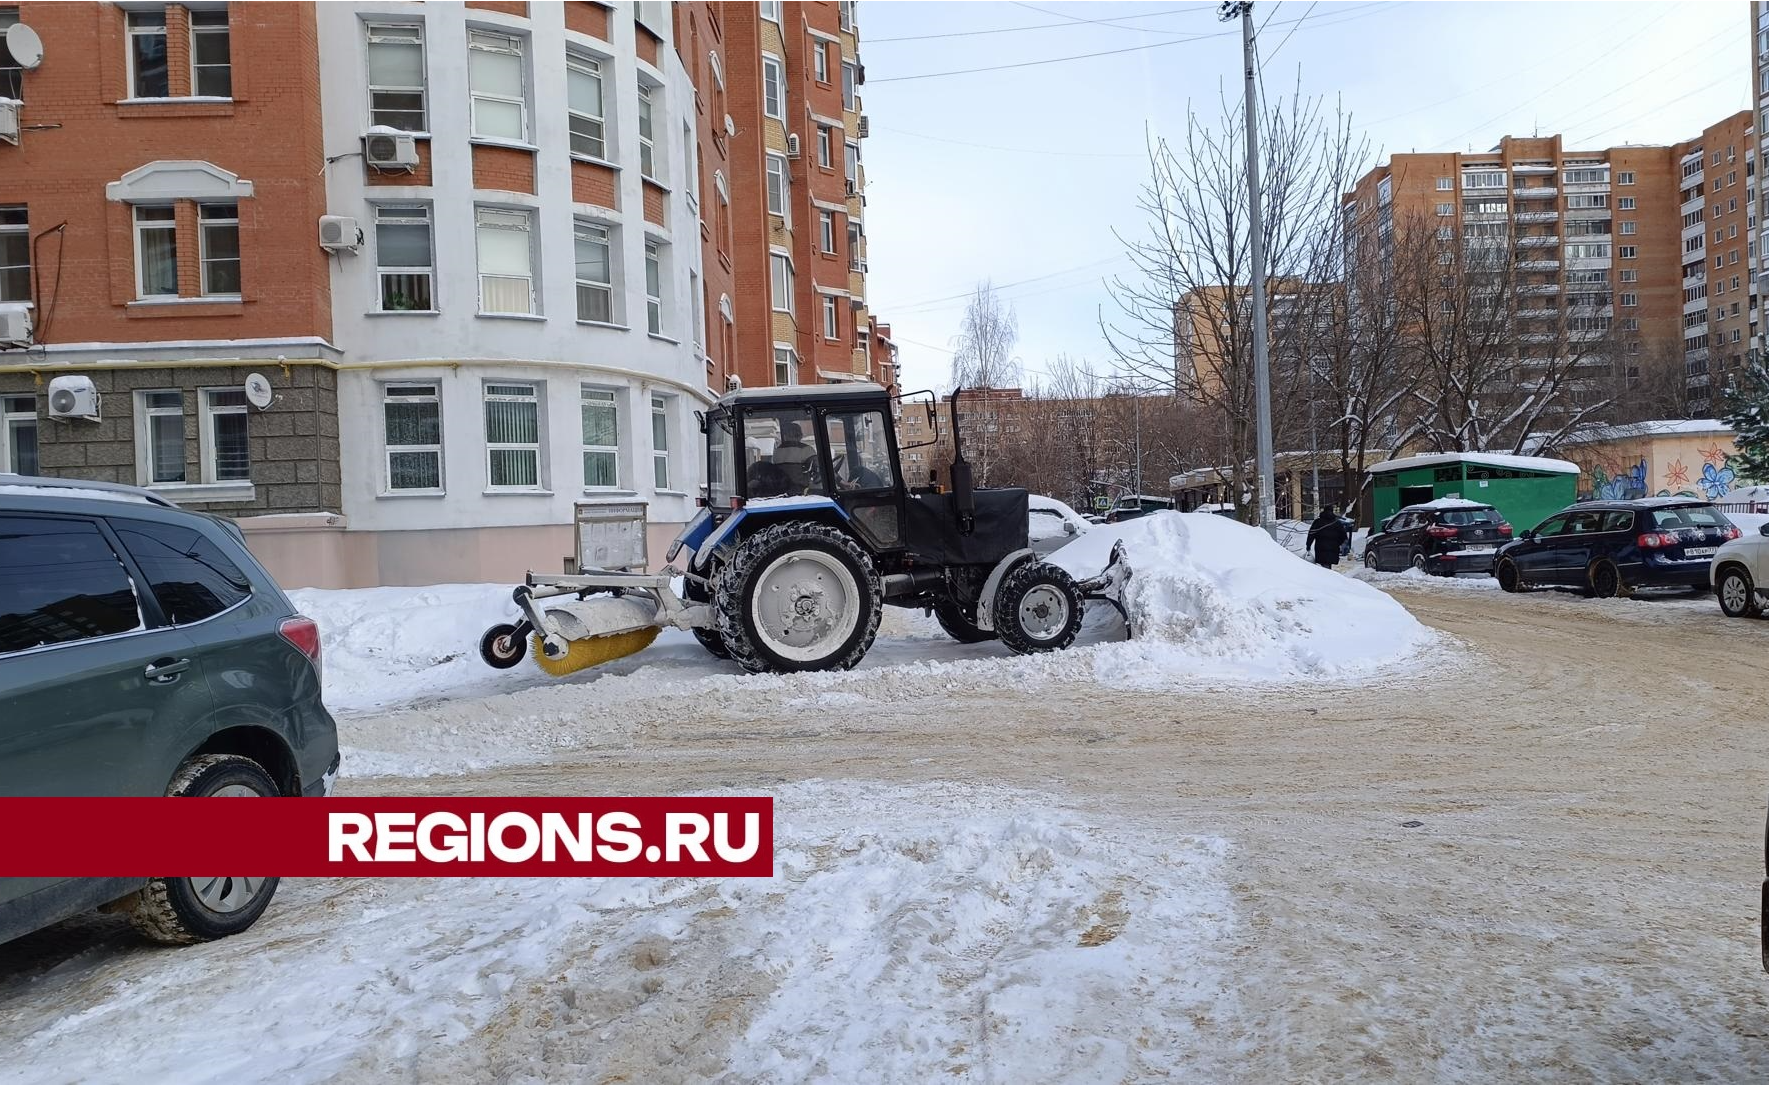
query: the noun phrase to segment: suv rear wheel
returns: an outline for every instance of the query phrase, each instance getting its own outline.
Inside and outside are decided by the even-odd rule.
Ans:
[[[215,939],[242,932],[252,926],[270,903],[280,878],[217,877],[199,878],[155,878],[137,893],[137,903],[130,915],[133,926],[147,937],[165,943],[184,944]],[[272,797],[280,794],[269,774],[253,760],[234,754],[215,754],[190,759],[177,770],[168,789],[167,796]],[[217,834],[217,844],[225,844],[227,835]]]
[[[1757,597],[1757,590],[1749,573],[1743,567],[1730,565],[1721,570],[1715,590],[1721,609],[1726,616],[1735,618],[1759,616],[1762,612],[1762,606]]]

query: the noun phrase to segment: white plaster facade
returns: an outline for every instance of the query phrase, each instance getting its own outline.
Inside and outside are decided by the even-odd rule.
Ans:
[[[570,548],[575,503],[588,500],[646,502],[653,558],[693,511],[705,466],[694,412],[707,400],[705,365],[698,339],[700,224],[694,192],[694,94],[671,43],[668,4],[609,3],[608,40],[568,31],[562,2],[531,2],[526,18],[434,0],[430,2],[326,2],[318,10],[328,213],[357,220],[366,240],[359,253],[337,252],[332,271],[334,341],[338,347],[343,537],[323,582],[354,585],[509,579],[529,568],[555,570]],[[422,25],[429,185],[368,184],[361,151],[370,124],[367,29],[370,23]],[[468,42],[474,29],[504,34],[521,42],[528,143],[500,145],[535,152],[534,194],[475,189]],[[428,206],[432,244],[432,310],[381,311],[375,224],[376,206],[402,203]],[[594,58],[602,67],[607,165],[617,167],[618,210],[574,202],[566,59],[568,49]],[[534,315],[482,314],[475,206],[496,205],[529,214]],[[440,408],[439,485],[398,491],[391,480],[383,406],[387,385],[435,385]],[[538,485],[496,487],[487,458],[486,384],[533,385],[539,413]],[[577,322],[575,219],[591,219],[609,228],[615,326]],[[618,475],[614,484],[585,487],[581,393],[584,386],[613,392],[618,414]],[[651,87],[654,180],[667,188],[664,225],[645,222],[640,159],[638,83]],[[660,249],[661,322],[655,333],[648,329],[647,243]],[[655,483],[653,401],[663,401],[668,485]],[[635,15],[662,38],[655,68],[637,57]]]

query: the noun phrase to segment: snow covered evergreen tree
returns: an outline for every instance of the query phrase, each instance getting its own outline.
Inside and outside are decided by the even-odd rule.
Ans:
[[[1741,478],[1769,484],[1769,365],[1760,353],[1752,353],[1744,367],[1738,371],[1731,388],[1727,391],[1725,420],[1733,428],[1737,448],[1730,462]]]

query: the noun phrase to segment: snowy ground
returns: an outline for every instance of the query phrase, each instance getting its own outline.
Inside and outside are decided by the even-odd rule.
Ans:
[[[1319,571],[1221,517],[1150,517],[1119,528],[1141,573],[1128,602],[1144,639],[1125,644],[1103,625],[1086,646],[1053,657],[1001,657],[998,645],[953,645],[925,618],[896,610],[859,671],[784,678],[732,675],[685,637],[667,637],[632,660],[557,681],[529,665],[497,674],[476,661],[478,631],[509,613],[504,586],[296,594],[325,630],[328,699],[340,710],[344,794],[769,794],[776,798],[777,874],[761,881],[286,881],[261,925],[238,939],[176,950],[140,946],[111,917],[91,916],[0,947],[0,1081],[1762,1081],[1769,1078],[1769,992],[1755,955],[1765,785],[1758,713],[1769,705],[1769,622],[1726,621],[1709,597],[1599,602],[1556,591],[1506,596],[1487,580]],[[1110,547],[1099,528],[1074,546]]]

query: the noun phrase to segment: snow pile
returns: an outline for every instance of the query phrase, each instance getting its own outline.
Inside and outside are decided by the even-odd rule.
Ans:
[[[263,922],[244,936],[169,951],[115,939],[25,981],[0,986],[0,1081],[311,1082],[332,1080],[1099,1081],[1207,1076],[1198,1033],[1237,1006],[1225,975],[1234,931],[1234,901],[1221,873],[1227,843],[1109,817],[1076,815],[1024,790],[813,781],[776,787],[776,875],[760,880],[443,879],[285,880]]]
[[[1114,541],[1123,539],[1134,574],[1123,596],[1136,638],[1132,643],[1098,648],[1100,673],[1199,672],[1265,679],[1334,676],[1365,672],[1413,657],[1434,645],[1438,637],[1391,597],[1364,584],[1298,559],[1258,528],[1210,515],[1156,513],[1110,531],[1098,530],[1053,554],[1051,561],[1080,576],[1103,569]]]

